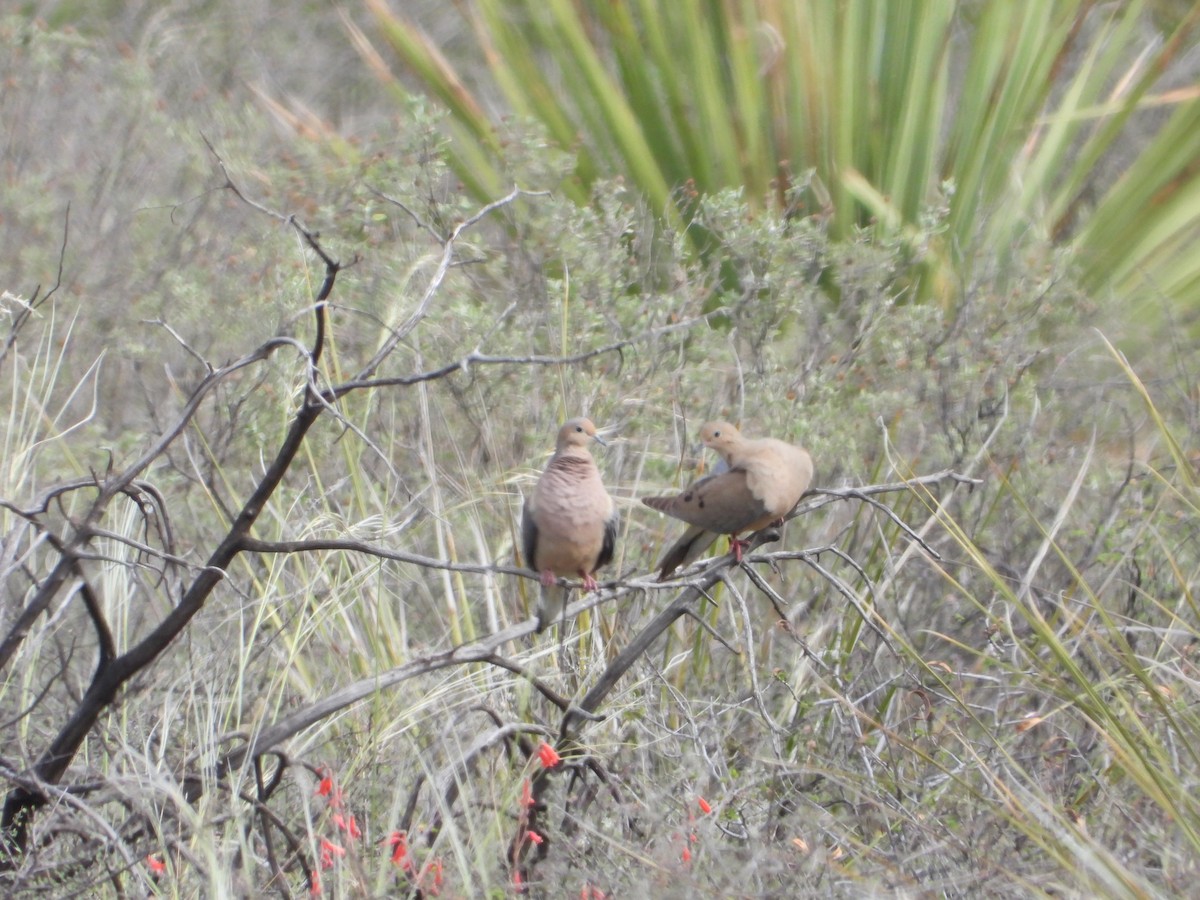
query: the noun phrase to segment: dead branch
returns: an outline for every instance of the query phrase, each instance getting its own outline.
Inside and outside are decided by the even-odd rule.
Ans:
[[[106,625],[99,629],[104,650],[90,684],[69,718],[32,767],[32,774],[38,783],[57,784],[104,710],[111,705],[124,685],[159,656],[203,606],[240,550],[240,544],[289,468],[306,435],[325,407],[314,399],[313,377],[310,373],[308,392],[279,451],[222,541],[172,611],[148,635],[123,654],[112,656],[111,638],[105,643]],[[194,391],[174,427],[154,441],[148,451],[123,471],[97,480],[97,497],[70,539],[61,543],[58,563],[25,609],[46,607],[61,588],[68,573],[76,571],[82,553],[94,536],[93,531],[113,498],[129,489],[135,480],[187,428],[207,393],[227,374],[266,358],[278,346],[295,345],[291,339],[276,337],[242,360],[206,376]],[[0,818],[0,871],[13,868],[25,851],[33,812],[47,801],[47,793],[18,784],[7,794]],[[307,354],[309,373],[315,372],[324,339],[325,306],[341,266],[325,253],[314,236],[293,220],[293,224],[326,264],[326,275],[316,300],[317,342]],[[227,186],[245,200],[227,176]],[[10,634],[16,644],[21,638]]]
[[[327,303],[342,265],[322,248],[318,236],[292,216],[278,213],[251,199],[235,182],[221,156],[208,144],[225,179],[224,187],[252,208],[294,228],[325,265],[325,277],[313,305],[316,324],[314,340],[309,349],[290,338],[273,338],[236,363],[208,372],[190,396],[177,420],[137,459],[121,472],[109,472],[86,483],[98,492],[82,522],[73,522],[71,537],[54,541],[59,561],[40,585],[0,649],[0,667],[11,657],[27,632],[28,623],[47,607],[72,574],[85,584],[84,599],[100,639],[101,657],[93,678],[71,715],[33,766],[30,777],[16,782],[6,798],[0,820],[0,870],[14,868],[26,847],[32,813],[47,801],[47,793],[34,785],[58,783],[103,711],[109,707],[129,680],[154,662],[203,607],[237,555],[257,549],[249,531],[290,467],[309,431],[322,414],[332,410],[334,401],[348,392],[371,386],[368,378],[425,315],[450,266],[457,243],[465,230],[521,195],[520,190],[485,206],[456,226],[444,242],[439,266],[415,309],[352,382],[334,389],[319,387],[319,365],[325,343]],[[307,369],[306,392],[279,449],[224,537],[164,619],[134,646],[118,654],[99,608],[78,568],[90,541],[107,533],[98,525],[115,495],[131,491],[140,476],[189,426],[204,399],[222,379],[269,356],[282,345],[296,347]],[[62,491],[81,488],[82,482],[48,494],[39,503],[43,511]],[[5,501],[5,506],[29,520],[37,520],[36,504],[32,513]]]
[[[20,308],[13,318],[13,322],[0,353],[0,364],[2,364],[16,342],[23,327],[33,316],[40,306],[44,305],[61,287],[66,253],[69,242],[70,205],[68,202],[64,215],[62,241],[60,247],[55,283],[45,294],[41,294],[41,284],[35,286],[29,300],[25,302],[18,301]]]

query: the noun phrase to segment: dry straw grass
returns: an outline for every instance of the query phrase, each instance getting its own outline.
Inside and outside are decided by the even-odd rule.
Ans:
[[[102,229],[87,211],[74,213],[58,291],[6,285],[0,441],[0,777],[6,780],[4,888],[12,895],[300,896],[319,882],[325,895],[555,896],[1038,895],[1180,895],[1196,877],[1195,579],[1194,358],[1184,343],[1132,364],[1088,323],[1108,327],[1062,254],[1029,238],[1000,254],[977,251],[953,312],[915,300],[911,253],[945,233],[950,206],[934,197],[910,241],[863,232],[839,239],[822,216],[775,220],[728,191],[699,197],[690,213],[712,251],[698,255],[620,182],[597,181],[582,208],[559,193],[513,193],[485,210],[454,183],[436,118],[417,106],[359,155],[297,140],[277,159],[231,109],[225,132],[184,138],[187,171],[164,164],[151,180],[183,205]],[[819,484],[776,541],[762,539],[743,568],[720,556],[680,584],[658,585],[649,573],[673,526],[635,501],[696,474],[695,426],[717,413],[811,448]],[[623,514],[619,552],[600,592],[575,605],[563,633],[531,636],[534,578],[515,556],[517,514],[560,419],[581,412],[618,431],[599,464]],[[63,216],[30,191],[20,217],[42,223],[19,242],[21,282],[54,284]],[[115,97],[146,97],[137,62],[117,63],[55,36],[31,34],[22,62],[35,75],[53,60],[125,73]],[[511,147],[515,180],[534,188],[562,169],[535,133]],[[78,228],[113,255],[73,267]],[[268,213],[298,214],[281,228]]]

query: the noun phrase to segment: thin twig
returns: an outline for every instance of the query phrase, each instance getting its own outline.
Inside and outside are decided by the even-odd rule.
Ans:
[[[530,193],[515,187],[509,194],[484,206],[454,227],[443,243],[443,251],[437,267],[426,286],[423,294],[414,310],[402,324],[397,327],[372,358],[353,379],[351,383],[368,381],[399,344],[426,316],[432,301],[440,289],[451,264],[458,239],[465,230],[473,226],[495,210],[512,203],[519,197]]]

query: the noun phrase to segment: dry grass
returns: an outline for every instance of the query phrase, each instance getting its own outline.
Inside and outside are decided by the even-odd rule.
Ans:
[[[504,359],[413,384],[390,383],[345,394],[317,423],[252,531],[260,542],[314,542],[295,552],[241,553],[183,634],[107,707],[37,814],[27,852],[1,878],[12,895],[303,895],[313,869],[328,896],[511,895],[518,876],[542,896],[1049,895],[1180,895],[1194,881],[1197,855],[1196,570],[1193,350],[1178,346],[1131,365],[1086,325],[1108,323],[1074,288],[1067,261],[1031,244],[1012,267],[981,255],[954,319],[906,300],[907,244],[831,239],[816,219],[777,225],[727,194],[706,198],[695,214],[721,251],[699,262],[619,184],[601,183],[586,209],[552,195],[515,199],[462,233],[441,282],[442,237],[477,208],[448,176],[434,121],[420,108],[351,158],[319,143],[263,137],[263,123],[230,100],[211,139],[248,195],[322,230],[322,246],[346,262],[331,298],[321,384],[344,384],[428,298],[424,316],[374,374],[399,380],[478,353]],[[16,642],[0,673],[0,775],[17,785],[84,696],[102,653],[101,620],[121,652],[170,615],[268,464],[304,394],[306,354],[286,348],[224,380],[143,476],[147,492],[110,505],[82,565],[17,641],[13,628],[93,501],[95,480],[122,470],[168,429],[206,372],[278,333],[309,348],[320,265],[290,233],[230,196],[190,121],[170,102],[160,113],[183,143],[152,169],[162,215],[151,212],[134,163],[157,143],[143,133],[112,149],[114,221],[74,212],[62,288],[28,317],[7,297],[0,425],[0,637]],[[810,446],[825,489],[893,481],[950,468],[980,480],[878,495],[878,503],[814,495],[776,543],[759,546],[749,572],[732,568],[612,685],[593,720],[565,721],[556,697],[581,701],[679,591],[656,589],[646,578],[673,527],[635,499],[692,477],[696,425],[717,413]],[[559,636],[527,634],[534,582],[513,574],[516,517],[560,419],[582,411],[619,434],[598,462],[624,516],[607,590]],[[4,226],[14,295],[53,281],[63,217],[52,196],[18,179]],[[109,71],[111,113],[151,96],[141,60],[122,61],[87,42],[42,35],[26,46],[27,91],[48,90],[49,70]],[[66,194],[98,174],[28,153],[21,164]],[[512,150],[520,183],[537,187],[555,165],[534,136]],[[272,728],[286,736],[252,764],[235,754]],[[547,773],[535,751],[544,740],[564,752],[565,764]],[[404,829],[409,852],[393,863],[389,835]],[[35,499],[68,482],[77,486],[35,512]]]

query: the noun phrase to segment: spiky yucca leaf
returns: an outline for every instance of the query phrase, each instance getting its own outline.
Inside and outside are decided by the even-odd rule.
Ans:
[[[1200,282],[1200,257],[1190,250],[1200,226],[1200,92],[1185,89],[1153,97],[1149,92],[1200,25],[1200,7],[1184,15],[1160,47],[1146,40],[1143,2],[1098,7],[1088,0],[977,4],[940,0],[808,4],[792,0],[681,0],[677,3],[476,0],[462,7],[493,85],[513,112],[541,121],[553,141],[579,154],[575,178],[564,187],[580,201],[598,176],[625,175],[667,219],[685,216],[694,195],[740,185],[753,205],[783,210],[801,202],[815,212],[826,199],[816,191],[798,199],[787,190],[796,175],[814,169],[813,185],[828,185],[832,234],[845,237],[866,224],[896,234],[915,224],[947,183],[953,185],[948,235],[936,245],[917,248],[920,295],[952,303],[977,249],[1015,246],[1031,228],[1077,248],[1088,288],[1183,298]],[[421,30],[381,0],[366,0],[384,39],[429,92],[446,102],[459,126],[455,148],[457,170],[471,188],[492,195],[502,182],[502,151],[484,98],[467,86],[468,60],[455,69]],[[1139,123],[1138,110],[1156,103],[1175,107],[1170,121],[1143,143],[1121,177],[1110,186],[1097,182],[1097,165]]]

